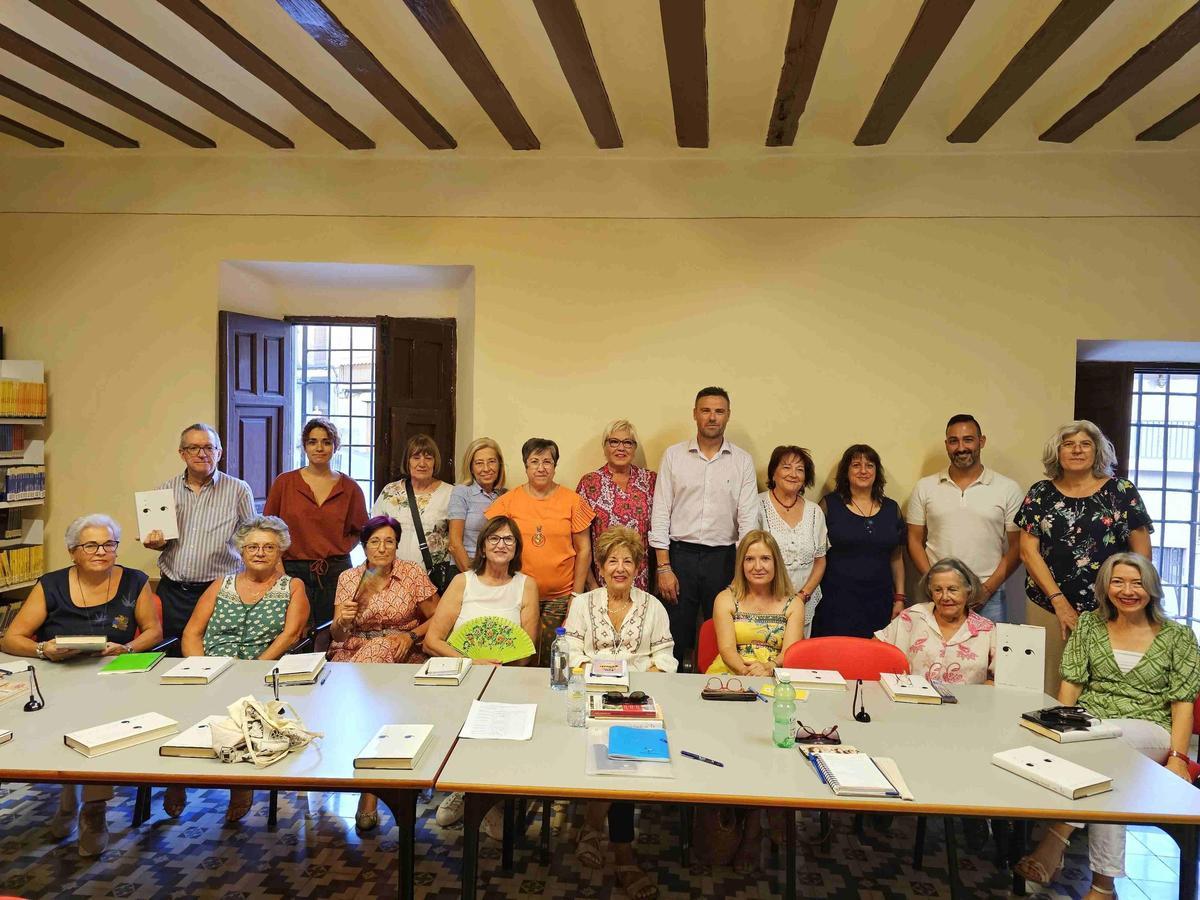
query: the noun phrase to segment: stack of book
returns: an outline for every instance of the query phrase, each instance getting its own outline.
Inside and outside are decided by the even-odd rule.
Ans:
[[[0,550],[0,587],[24,583],[40,577],[44,572],[44,552],[42,546],[23,547]]]
[[[10,502],[32,500],[45,498],[45,490],[46,470],[44,466],[10,466],[0,470],[0,500]]]
[[[0,458],[19,458],[24,455],[26,446],[25,431],[25,426],[17,424],[0,425]]]
[[[608,702],[602,693],[589,693],[587,697],[588,722],[634,720],[663,720],[662,708],[656,704],[652,697],[648,697],[641,703],[627,701],[621,702]]]
[[[432,657],[426,661],[414,675],[414,683],[420,685],[435,685],[454,686],[460,684],[469,672],[471,664],[471,659],[463,657]]]
[[[0,539],[9,540],[20,538],[24,530],[23,519],[20,508],[11,508],[7,509],[0,509],[0,527],[1,531]]]
[[[625,659],[595,659],[586,663],[584,667],[585,686],[588,691],[629,691],[629,681],[627,665]]]
[[[0,416],[19,418],[41,418],[47,415],[47,393],[45,384],[12,380],[0,380]]]

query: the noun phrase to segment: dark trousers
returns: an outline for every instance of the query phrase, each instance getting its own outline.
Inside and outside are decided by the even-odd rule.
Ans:
[[[674,655],[681,665],[694,659],[698,631],[701,623],[712,617],[715,596],[731,584],[736,556],[736,547],[732,545],[713,547],[673,540],[668,551],[672,570],[679,583],[678,601],[674,604],[666,603],[671,632],[674,642]]]
[[[157,592],[162,604],[164,639],[177,638],[181,637],[184,628],[187,624],[198,601],[211,582],[182,582],[173,580],[163,575],[160,579]]]
[[[313,626],[320,626],[333,618],[334,601],[338,579],[341,573],[353,567],[349,555],[317,560],[284,560],[285,573],[303,582],[310,605]]]
[[[632,843],[635,835],[634,828],[634,804],[630,801],[614,801],[610,806],[607,815],[609,838],[612,843]]]

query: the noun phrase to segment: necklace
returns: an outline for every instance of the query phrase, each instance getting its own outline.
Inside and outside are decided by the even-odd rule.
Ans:
[[[778,496],[772,488],[771,495],[782,508],[789,511],[795,507],[801,498],[800,494],[798,493],[795,500],[789,505],[784,503]]]
[[[76,581],[83,607],[86,608],[90,605],[77,569],[75,570]],[[108,601],[111,588],[111,582],[114,569],[110,568],[102,600],[103,603]]]
[[[543,533],[543,526],[539,523],[536,527],[535,533],[531,540],[534,545],[540,547],[545,544],[545,537]]]
[[[873,499],[869,502],[867,510],[864,510],[852,496],[851,498],[851,503],[858,512],[865,518],[870,518],[873,516],[875,503]]]

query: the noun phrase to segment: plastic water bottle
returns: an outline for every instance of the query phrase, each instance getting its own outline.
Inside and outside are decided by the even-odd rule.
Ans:
[[[557,627],[556,636],[551,646],[550,655],[550,687],[555,690],[563,691],[567,690],[570,671],[568,664],[568,649],[565,634],[565,627]]]
[[[567,724],[572,727],[585,727],[587,716],[586,702],[587,692],[582,667],[577,667],[572,670],[567,690]]]
[[[786,673],[777,673],[772,705],[773,725],[773,741],[776,746],[782,748],[792,748],[795,743],[794,719],[796,706],[795,701],[795,691],[790,682],[790,675]]]

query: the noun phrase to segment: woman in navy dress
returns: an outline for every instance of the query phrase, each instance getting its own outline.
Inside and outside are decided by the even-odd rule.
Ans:
[[[905,605],[903,558],[904,524],[897,503],[884,496],[885,477],[879,454],[868,445],[855,444],[845,451],[838,465],[834,490],[820,502],[826,516],[830,545],[822,587],[823,599],[816,612],[811,633],[813,637],[846,636],[870,638],[903,610]]]

